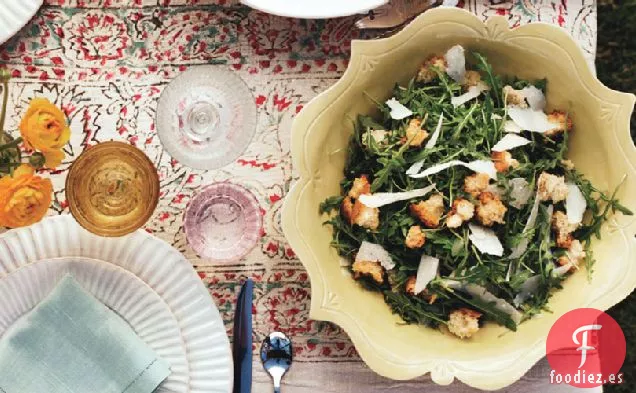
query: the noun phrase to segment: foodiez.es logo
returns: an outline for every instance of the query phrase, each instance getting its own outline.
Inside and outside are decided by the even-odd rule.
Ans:
[[[626,344],[623,332],[617,322],[607,314],[599,310],[588,308],[571,310],[557,320],[550,330],[546,344],[546,350],[548,361],[552,369],[550,373],[550,382],[557,384],[565,383],[572,386],[584,388],[595,387],[605,384],[619,384],[623,382],[623,375],[620,371],[624,361],[626,352]]]

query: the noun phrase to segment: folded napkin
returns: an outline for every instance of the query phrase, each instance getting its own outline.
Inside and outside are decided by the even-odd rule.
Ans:
[[[65,276],[47,298],[12,326],[0,340],[0,392],[5,393],[151,393],[170,373],[168,364],[157,356],[135,333],[127,323],[87,292],[70,276]]]

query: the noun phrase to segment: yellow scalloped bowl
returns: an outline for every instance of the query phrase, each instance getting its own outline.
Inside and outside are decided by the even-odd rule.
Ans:
[[[425,59],[456,44],[485,54],[497,72],[531,79],[548,78],[548,108],[567,108],[573,116],[575,127],[571,141],[570,159],[599,189],[612,190],[627,176],[619,195],[624,204],[636,212],[636,151],[629,134],[629,122],[635,99],[633,95],[614,91],[606,87],[595,78],[577,45],[567,33],[557,27],[537,23],[510,30],[505,19],[496,16],[484,23],[472,14],[461,10],[440,8],[426,12],[396,35],[387,39],[353,42],[351,62],[345,74],[337,83],[306,106],[293,124],[292,153],[294,166],[301,177],[286,198],[282,216],[285,235],[309,272],[312,288],[311,318],[335,322],[347,331],[364,361],[377,373],[393,379],[403,380],[430,373],[433,381],[439,384],[449,384],[456,378],[473,387],[491,390],[502,388],[515,382],[545,354],[545,341],[550,328],[557,318],[570,310],[581,307],[591,307],[605,310],[626,297],[636,286],[636,218],[617,215],[603,228],[602,239],[594,242],[593,251],[597,261],[592,281],[588,282],[584,271],[574,274],[552,298],[549,305],[553,311],[521,324],[515,333],[494,324],[488,324],[471,340],[462,341],[440,331],[419,326],[400,324],[400,318],[393,315],[379,294],[365,291],[341,268],[338,255],[330,246],[331,232],[318,212],[319,203],[329,196],[338,194],[346,156],[346,147],[352,131],[352,120],[359,114],[376,114],[375,106],[369,96],[378,101],[388,100],[394,82],[407,83]]]

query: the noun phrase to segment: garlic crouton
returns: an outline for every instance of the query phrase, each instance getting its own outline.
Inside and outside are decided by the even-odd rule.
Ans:
[[[410,204],[410,212],[417,217],[427,228],[438,228],[440,220],[444,212],[443,194],[434,194],[425,201],[422,201],[416,204]]]
[[[570,248],[573,240],[572,232],[573,232],[578,228],[578,224],[572,224],[568,221],[568,217],[564,212],[560,211],[554,211],[552,218],[552,227],[556,235],[556,243],[558,247],[565,248]]]
[[[420,119],[411,119],[408,126],[406,130],[406,136],[404,142],[413,147],[417,147],[421,146],[424,141],[429,137],[429,133],[421,128],[422,122]]]
[[[489,175],[485,173],[477,173],[472,175],[468,176],[464,179],[464,191],[470,194],[474,197],[477,197],[481,192],[485,191],[488,187],[490,179]]]
[[[469,201],[465,199],[461,198],[456,198],[453,202],[451,210],[446,220],[446,224],[448,228],[456,228],[460,227],[463,223],[469,220],[473,217],[475,208],[473,204]]]
[[[560,266],[564,266],[569,265],[572,267],[567,271],[571,271],[573,267],[577,267],[585,260],[586,256],[586,251],[585,253],[582,243],[577,239],[573,239],[571,243],[565,256],[561,256],[557,261]]]
[[[537,183],[539,197],[541,201],[546,201],[551,200],[556,203],[565,200],[568,194],[568,189],[564,177],[542,172],[539,177]]]
[[[472,70],[468,70],[465,74],[464,80],[462,84],[462,86],[466,88],[466,89],[470,87],[476,86],[482,81],[479,72]]]
[[[553,136],[561,133],[567,131],[571,130],[573,125],[572,120],[566,113],[561,111],[556,110],[547,115],[548,122],[556,124],[555,128],[552,129],[545,132],[544,135]]]
[[[362,276],[366,276],[372,278],[376,282],[380,284],[384,283],[385,272],[383,268],[379,262],[373,261],[367,261],[362,260],[358,261],[355,261],[352,266],[352,270],[354,274],[354,278],[358,279]]]
[[[479,202],[476,208],[476,213],[477,219],[483,226],[491,226],[496,223],[504,224],[504,217],[507,210],[506,206],[502,202],[499,197],[489,192],[484,192],[479,195]]]
[[[348,193],[349,197],[356,199],[360,197],[360,195],[367,194],[371,194],[371,186],[366,175],[362,175],[359,177],[354,179],[352,186]]]
[[[510,152],[506,151],[494,151],[490,154],[496,170],[500,173],[505,172],[510,168],[515,168],[519,166],[519,161],[513,158]]]
[[[447,324],[448,330],[455,335],[463,339],[465,338],[469,338],[479,330],[479,319],[482,315],[480,312],[466,308],[461,308],[451,312],[449,316],[449,320]]]
[[[353,223],[362,227],[365,228],[374,230],[378,228],[379,224],[379,208],[374,208],[368,207],[361,202],[361,201],[357,199],[353,207],[352,218]]]
[[[425,233],[422,231],[420,226],[415,225],[410,227],[406,236],[405,243],[406,247],[413,249],[422,247],[425,243]]]
[[[503,94],[505,97],[507,105],[515,105],[521,108],[527,108],[528,106],[525,100],[525,96],[522,91],[516,90],[508,85],[503,88]]]
[[[433,56],[424,63],[420,68],[416,77],[417,82],[423,82],[428,83],[432,81],[437,77],[437,73],[430,67],[435,67],[439,69],[440,72],[446,72],[447,64],[445,58],[441,56]]]

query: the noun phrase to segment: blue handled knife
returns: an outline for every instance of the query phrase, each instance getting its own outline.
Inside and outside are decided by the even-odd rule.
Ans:
[[[233,393],[250,393],[252,382],[252,314],[253,292],[253,281],[248,279],[242,286],[237,302],[236,314],[234,319],[233,342],[234,376],[234,384]]]

